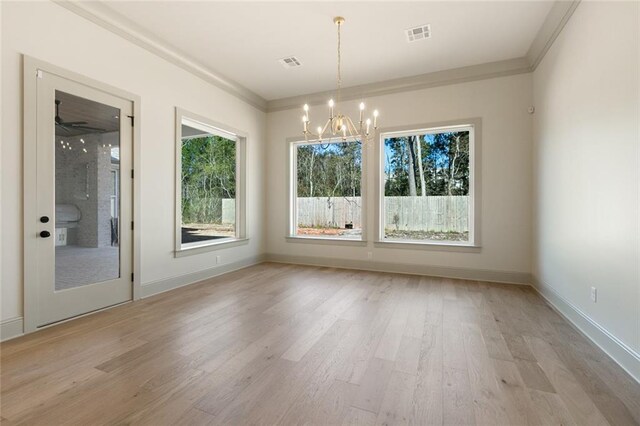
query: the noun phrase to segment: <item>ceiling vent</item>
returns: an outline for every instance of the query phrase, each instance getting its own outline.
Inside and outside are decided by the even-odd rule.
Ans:
[[[301,66],[301,61],[300,63],[299,59],[294,56],[289,56],[291,57],[287,57],[280,59],[279,60],[279,61],[283,67],[288,68],[293,68]]]
[[[423,25],[405,30],[408,42],[413,42],[430,38],[431,36],[430,24],[425,24],[427,25]]]

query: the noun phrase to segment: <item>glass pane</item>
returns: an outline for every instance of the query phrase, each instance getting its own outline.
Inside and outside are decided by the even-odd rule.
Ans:
[[[55,290],[61,290],[120,278],[119,234],[120,198],[120,158],[119,154],[120,130],[119,109],[56,90],[55,103],[55,266],[56,275]]]
[[[296,145],[297,161],[296,167],[297,183],[297,221],[296,236],[355,239],[361,239],[362,235],[361,210],[362,206],[361,194],[362,148],[360,141],[350,141],[337,143]]]
[[[182,202],[181,206],[182,210],[181,239],[182,244],[210,243],[222,239],[235,237],[236,233],[236,141],[214,134],[203,126],[196,128],[195,124],[182,122],[182,178],[181,182]]]
[[[402,137],[386,138],[384,142],[385,167],[384,212],[384,235],[386,239],[461,242],[469,242],[469,130],[414,135]]]

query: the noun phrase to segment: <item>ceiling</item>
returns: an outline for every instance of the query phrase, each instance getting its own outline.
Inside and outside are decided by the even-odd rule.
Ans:
[[[550,1],[392,2],[309,2],[109,1],[101,4],[111,13],[203,65],[214,72],[243,86],[267,100],[271,100],[334,89],[336,82],[336,27],[331,20],[338,14],[346,18],[342,37],[343,86],[347,87],[497,61],[524,57],[554,4]],[[431,39],[408,43],[403,30],[423,24],[431,24]],[[277,60],[294,54],[302,63],[302,67],[285,69]]]
[[[114,107],[73,95],[60,91],[56,91],[55,96],[55,100],[60,102],[58,109],[58,113],[63,125],[61,126],[56,125],[55,132],[57,136],[68,137],[88,134],[112,132],[120,130],[120,122],[119,118],[120,110]],[[64,123],[77,123],[74,125],[64,125]]]

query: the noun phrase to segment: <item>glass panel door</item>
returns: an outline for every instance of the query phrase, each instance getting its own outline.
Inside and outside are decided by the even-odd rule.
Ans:
[[[31,304],[31,296],[26,297],[27,303],[37,308],[37,320],[27,319],[28,327],[39,327],[131,300],[133,292],[132,283],[132,148],[133,126],[129,118],[133,113],[133,102],[98,89],[49,73],[43,72],[37,81],[36,208],[29,220],[37,224],[37,233],[28,233],[25,238],[36,238],[34,253],[25,253],[36,258],[37,301]],[[27,273],[30,287],[33,275]]]
[[[120,110],[111,106],[56,90],[55,95],[55,274],[55,291],[112,280],[120,277],[119,221],[120,125]]]

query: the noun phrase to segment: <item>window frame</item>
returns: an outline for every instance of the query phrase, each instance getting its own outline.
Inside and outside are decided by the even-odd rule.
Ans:
[[[321,145],[329,143],[333,144],[344,142],[341,138],[334,142],[321,141],[317,139],[302,140],[298,137],[293,138],[287,138],[287,160],[288,168],[287,181],[288,195],[286,201],[287,205],[286,226],[286,234],[285,238],[287,242],[311,243],[335,245],[362,246],[366,246],[367,242],[367,222],[366,209],[367,201],[366,174],[367,154],[366,143],[358,138],[350,137],[346,138],[345,142],[360,142],[361,146],[361,175],[360,179],[361,205],[361,234],[359,239],[332,237],[317,237],[300,235],[296,235],[297,227],[297,147],[303,145]]]
[[[175,238],[174,257],[181,257],[221,249],[249,243],[246,231],[246,144],[248,135],[244,132],[214,121],[194,113],[189,112],[176,106],[175,113]],[[182,127],[183,119],[204,127],[206,131],[218,136],[229,139],[235,139],[236,145],[236,172],[235,223],[235,236],[208,241],[182,244],[182,189],[181,185],[182,179]]]
[[[378,141],[376,145],[376,167],[377,175],[376,180],[377,186],[375,195],[376,199],[376,228],[374,246],[381,248],[387,248],[391,247],[415,249],[430,249],[448,251],[479,252],[481,247],[480,237],[481,233],[480,225],[481,211],[481,175],[480,171],[481,161],[481,153],[482,123],[480,118],[472,118],[470,119],[454,120],[443,122],[422,124],[380,129]],[[385,190],[385,173],[384,142],[386,138],[414,135],[433,134],[456,130],[460,131],[469,130],[469,204],[469,242],[453,241],[421,240],[393,239],[385,238],[385,212],[384,208]]]

